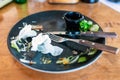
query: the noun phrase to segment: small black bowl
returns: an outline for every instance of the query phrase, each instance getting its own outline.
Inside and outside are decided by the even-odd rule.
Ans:
[[[64,15],[64,19],[65,21],[67,34],[75,34],[76,32],[80,32],[79,27],[79,22],[83,20],[84,18],[84,16],[78,12],[66,12]]]

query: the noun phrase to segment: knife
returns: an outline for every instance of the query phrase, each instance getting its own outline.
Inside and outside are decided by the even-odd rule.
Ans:
[[[86,32],[76,32],[72,33],[74,32],[69,32],[68,35],[66,31],[53,31],[49,33],[62,35],[66,36],[64,35],[69,36],[78,36],[79,37],[84,36],[88,37],[86,36],[91,37],[96,37],[107,38],[105,37],[116,38],[117,36],[118,35],[114,32],[101,32],[103,31],[93,32],[88,31]],[[43,26],[41,25],[36,25],[38,26],[33,25],[32,29],[35,30],[41,30],[42,31],[43,30]]]
[[[96,37],[107,38],[105,37],[116,38],[117,36],[118,35],[114,32],[101,32],[103,31],[99,32],[101,31],[97,32],[89,32],[91,31],[85,32],[77,32],[73,34],[72,33],[66,34],[66,31],[51,31],[53,32],[48,32],[54,34],[62,35],[66,36],[64,35],[71,36],[79,36],[77,37],[84,36],[88,37],[86,36],[91,37]]]

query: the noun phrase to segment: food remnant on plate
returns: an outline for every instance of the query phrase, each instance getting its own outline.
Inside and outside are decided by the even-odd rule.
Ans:
[[[96,24],[94,24],[94,25],[90,27],[90,31],[98,32],[97,31],[99,30],[99,26]]]
[[[65,64],[63,65],[69,64],[69,58],[63,57],[65,58],[58,58],[60,59],[56,61],[56,64]]]
[[[40,57],[40,64],[49,64],[53,61],[49,58],[47,57],[42,57],[41,59]]]
[[[87,58],[85,57],[81,57],[78,59],[78,63],[87,61]]]
[[[19,60],[23,63],[32,64],[30,65],[35,64],[37,63],[29,60],[21,59]]]
[[[79,22],[79,27],[80,31],[84,32],[88,31],[92,31],[95,32],[99,30],[99,26],[97,24],[93,24],[93,22],[91,21],[83,20]]]
[[[93,55],[98,51],[96,49],[92,48],[88,53],[88,55]]]
[[[79,55],[75,56],[72,56],[60,58],[56,61],[56,64],[61,64],[65,65],[68,64],[72,64],[76,62],[78,60],[79,56]]]
[[[23,23],[23,29],[22,27],[17,36],[13,36],[11,39],[11,47],[15,49],[20,53],[22,54],[24,51],[24,53],[26,52],[28,53],[32,51],[36,52],[40,52],[41,53],[46,54],[50,53],[52,56],[56,56],[60,55],[63,51],[63,50],[62,48],[58,46],[54,46],[51,44],[51,40],[47,34],[44,34],[40,32],[37,32],[36,29],[43,29],[43,27],[41,26],[38,27],[37,25],[35,28],[35,25],[30,25],[29,23],[29,25],[25,23]]]
[[[76,54],[76,56],[73,55],[71,56],[60,58],[56,61],[56,64],[64,64],[62,65],[77,63],[75,62],[80,63],[85,62],[89,59],[88,58],[87,56],[91,56],[95,54],[97,51],[97,50],[92,48],[90,49],[89,49],[85,52],[81,52],[80,54]]]
[[[11,47],[15,48],[19,53],[20,51],[20,49],[16,43],[16,40],[12,40],[11,43]]]
[[[76,55],[78,54],[78,52],[74,50],[71,52]]]

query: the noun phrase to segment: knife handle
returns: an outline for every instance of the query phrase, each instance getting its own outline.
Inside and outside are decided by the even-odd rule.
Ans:
[[[93,42],[86,40],[79,39],[79,43],[85,46],[91,47],[92,48],[96,48],[96,49],[105,51],[116,54],[119,52],[119,49],[115,47],[110,46],[98,43]]]
[[[81,33],[77,35],[81,35],[94,37],[103,37],[104,38],[109,37],[113,38],[117,37],[117,34],[114,32],[79,32]]]

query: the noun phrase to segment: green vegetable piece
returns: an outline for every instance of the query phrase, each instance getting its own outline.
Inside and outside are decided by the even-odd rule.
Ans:
[[[99,30],[99,26],[97,24],[93,24],[95,25],[91,26],[90,31],[98,32],[97,31]]]
[[[62,60],[58,60],[57,59],[56,64],[62,64],[64,62]]]
[[[11,43],[11,47],[15,48],[19,53],[20,51],[20,50],[16,43],[16,40],[12,40]]]
[[[77,62],[78,58],[79,60],[79,55],[75,56],[74,56],[69,60],[70,62],[68,63],[72,64],[76,62]]]
[[[92,26],[93,24],[93,22],[92,21],[88,21],[88,25]]]
[[[87,31],[88,31],[92,25],[93,24],[92,21],[82,20],[79,24],[80,26],[79,27],[80,31],[84,31],[82,32]]]
[[[39,59],[42,61],[42,64],[49,64],[53,61],[51,59],[46,57],[43,57]]]
[[[92,49],[88,54],[89,55],[93,55],[98,51],[96,49]]]
[[[85,57],[81,57],[78,59],[78,63],[87,61],[87,58]]]

